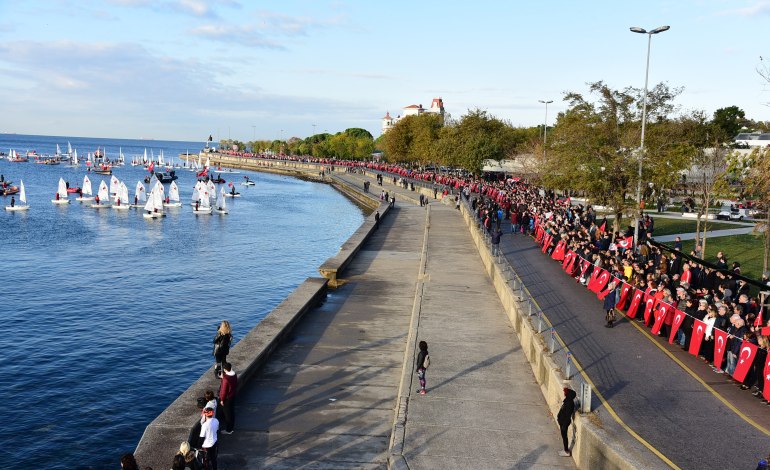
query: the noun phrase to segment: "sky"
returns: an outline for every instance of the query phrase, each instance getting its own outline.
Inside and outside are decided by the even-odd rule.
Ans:
[[[671,29],[652,37],[649,86],[662,81],[685,90],[676,100],[682,111],[701,109],[710,114],[718,108],[737,105],[752,119],[770,121],[770,85],[756,73],[757,67],[770,65],[770,0],[519,1],[309,0],[0,0],[0,132],[49,135],[203,141],[208,137],[243,140],[303,137],[322,132],[338,132],[350,127],[362,127],[379,137],[384,114],[401,115],[403,107],[413,104],[428,106],[433,98],[442,97],[447,112],[456,119],[476,107],[518,126],[536,126],[547,120],[545,106],[538,101],[554,100],[548,107],[548,125],[567,107],[562,98],[567,91],[587,92],[587,83],[602,80],[614,88],[643,87],[648,36],[628,31],[632,25],[650,29],[669,24]]]

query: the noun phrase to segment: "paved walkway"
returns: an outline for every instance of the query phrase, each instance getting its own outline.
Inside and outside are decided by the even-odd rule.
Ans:
[[[751,226],[742,228],[708,231],[707,234],[708,239],[719,237],[747,234],[752,233],[754,229],[753,225]],[[689,240],[694,240],[696,237],[696,232],[686,233],[653,237],[654,240],[661,243],[672,242],[678,235],[682,241]]]
[[[561,444],[557,425],[550,414],[501,305],[487,277],[466,226],[455,209],[435,202],[430,209],[430,224],[426,224],[429,209],[397,201],[396,206],[341,278],[348,282],[330,294],[326,304],[309,312],[286,342],[238,396],[236,433],[221,436],[220,469],[283,468],[343,469],[352,468],[385,468],[390,454],[389,443],[401,381],[404,425],[403,455],[411,469],[575,468],[572,460],[557,456]],[[431,366],[427,374],[429,394],[423,396],[416,393],[417,381],[413,372],[415,341],[424,339],[430,344]],[[361,175],[343,175],[352,184],[361,183]]]

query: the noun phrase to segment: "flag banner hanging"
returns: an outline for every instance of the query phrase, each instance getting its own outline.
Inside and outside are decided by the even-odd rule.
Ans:
[[[590,265],[589,261],[581,257],[580,259],[582,264],[581,271],[578,282],[580,278],[584,278],[588,269]]]
[[[716,328],[714,328],[714,363],[713,361],[714,366],[721,369],[722,364],[726,348],[727,342],[727,334],[726,332]]]
[[[606,270],[602,269],[600,274],[594,286],[593,291],[598,294],[608,285],[610,280],[612,277],[610,273]]]
[[[570,263],[573,258],[574,253],[573,251],[568,249],[565,254],[564,259],[562,262],[562,267],[565,271],[569,271],[568,267]]]
[[[595,292],[595,286],[603,270],[603,269],[596,267],[595,266],[590,276],[587,286],[588,289]]]
[[[655,335],[659,334],[660,331],[664,322],[665,318],[669,311],[673,309],[673,307],[665,302],[659,301],[654,311],[654,323],[651,332]]]
[[[645,295],[643,291],[637,288],[634,292],[632,299],[626,314],[630,318],[635,318],[637,314],[640,305]]]
[[[753,326],[758,327],[762,327],[763,325],[763,309],[762,307],[757,315],[757,316],[753,325]]]
[[[554,237],[550,235],[546,235],[545,238],[545,240],[543,244],[542,251],[544,253],[546,253],[549,247],[553,238]]]
[[[562,261],[564,260],[564,252],[566,245],[566,241],[562,240],[560,240],[556,246],[551,256],[553,260]]]
[[[707,325],[702,321],[694,318],[694,322],[692,334],[690,341],[689,351],[688,352],[693,355],[698,356],[700,351],[701,346],[705,333]]]
[[[757,346],[749,341],[745,340],[742,343],[737,363],[732,377],[739,382],[743,382],[745,379],[757,354]]]
[[[616,304],[616,308],[623,310],[626,304],[628,298],[631,292],[632,287],[630,284],[623,282],[622,284],[620,298]]]
[[[644,302],[645,306],[644,307],[644,317],[643,315],[645,325],[649,325],[652,312],[653,312],[658,300],[652,295],[645,293]]]
[[[673,321],[669,338],[669,344],[673,344],[674,339],[677,331],[678,331],[686,316],[686,314],[679,309],[675,309],[673,317]]]

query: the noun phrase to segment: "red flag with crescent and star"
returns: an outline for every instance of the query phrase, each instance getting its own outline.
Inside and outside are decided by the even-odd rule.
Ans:
[[[566,245],[566,241],[562,240],[560,240],[553,251],[551,256],[553,260],[562,261],[564,260],[564,252]]]
[[[595,287],[601,274],[604,270],[600,268],[596,267],[595,267],[590,276],[589,281],[587,285],[587,288],[592,291],[596,292]]]
[[[652,334],[657,335],[660,331],[665,319],[665,318],[669,311],[673,309],[673,307],[665,302],[659,300],[655,309],[654,322],[653,326],[651,330]]]
[[[686,314],[679,309],[675,309],[673,319],[671,330],[669,337],[669,344],[672,344],[675,336],[686,316]]]
[[[763,396],[766,400],[770,401],[770,354],[768,354],[766,358],[763,372],[764,378]]]
[[[563,261],[562,266],[566,273],[572,273],[573,269],[577,256],[575,252],[571,250],[568,250]]]
[[[579,275],[580,278],[584,277],[590,264],[591,263],[587,260],[581,257],[580,259],[582,264],[580,276]],[[579,277],[577,280],[579,281]]]
[[[641,289],[635,289],[632,299],[626,314],[630,318],[635,318],[637,314],[639,306],[644,298],[645,294]]]
[[[651,314],[652,314],[656,306],[658,300],[652,295],[645,293],[644,300],[645,307],[644,308],[644,321],[645,325],[649,325],[650,321]]]
[[[543,254],[544,253],[546,253],[548,249],[553,238],[553,236],[551,235],[546,235],[545,238],[542,249]]]
[[[704,337],[707,325],[702,321],[694,318],[694,322],[691,339],[690,340],[689,353],[696,356],[699,355],[701,344]]]
[[[749,341],[745,340],[742,343],[737,363],[733,375],[734,379],[740,382],[744,381],[748,372],[750,369],[756,356],[757,350],[757,346]]]
[[[623,282],[622,284],[620,298],[616,304],[616,308],[621,309],[625,306],[627,299],[631,292],[632,286],[627,283]]]
[[[763,325],[763,309],[762,307],[757,315],[757,316],[753,325],[753,326],[758,327],[764,326]]]
[[[714,328],[714,361],[713,363],[715,367],[720,368],[723,360],[727,344],[727,336],[728,336],[726,332],[716,328]]]
[[[594,286],[594,291],[599,295],[606,286],[609,285],[609,282],[612,278],[611,274],[606,270],[602,270]],[[605,298],[602,295],[600,298],[601,299]]]

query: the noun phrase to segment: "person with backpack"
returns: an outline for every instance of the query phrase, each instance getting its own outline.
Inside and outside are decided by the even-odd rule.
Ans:
[[[418,345],[419,351],[416,362],[417,366],[416,370],[420,385],[419,394],[423,395],[427,393],[426,384],[425,373],[430,364],[430,356],[428,352],[428,344],[424,341],[420,341]]]

